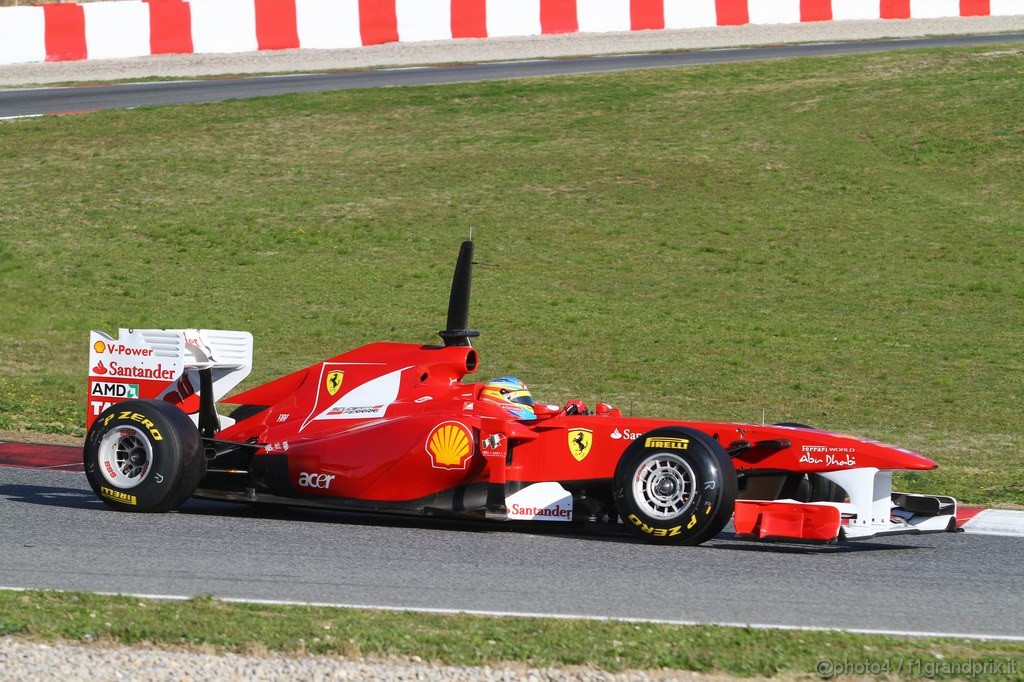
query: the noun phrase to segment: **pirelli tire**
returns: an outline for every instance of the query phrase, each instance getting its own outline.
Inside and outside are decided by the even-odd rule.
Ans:
[[[633,442],[623,453],[616,468],[613,491],[616,508],[623,523],[646,541],[661,544],[697,545],[713,537],[723,529],[731,517],[737,493],[737,479],[735,470],[727,453],[714,439],[699,431],[684,427],[667,427],[648,432]]]
[[[89,430],[83,452],[85,472],[92,489],[102,501],[115,510],[134,512],[165,512],[176,508],[192,495],[205,473],[205,460],[202,442],[198,429],[189,417],[176,406],[161,400],[127,400],[113,405],[100,414]]]

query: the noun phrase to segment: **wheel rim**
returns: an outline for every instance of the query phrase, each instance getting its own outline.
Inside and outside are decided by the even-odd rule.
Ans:
[[[145,432],[133,426],[122,426],[106,434],[101,441],[99,447],[99,467],[101,474],[107,482],[121,489],[130,489],[142,483],[150,472],[153,461],[153,450]]]
[[[656,453],[644,460],[637,469],[633,481],[633,498],[643,512],[655,519],[668,519],[678,517],[691,505],[696,487],[696,477],[692,468],[683,458],[671,453]]]

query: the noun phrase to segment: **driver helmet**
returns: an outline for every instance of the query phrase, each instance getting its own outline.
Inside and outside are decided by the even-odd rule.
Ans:
[[[498,404],[507,412],[517,419],[524,420],[532,420],[536,418],[535,412],[533,407],[534,401],[530,392],[525,384],[516,377],[504,376],[491,380],[485,384],[480,394],[480,399]]]

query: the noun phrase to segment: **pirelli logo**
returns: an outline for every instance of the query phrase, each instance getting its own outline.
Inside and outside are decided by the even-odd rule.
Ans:
[[[645,441],[645,447],[650,448],[657,448],[681,450],[687,450],[689,441],[685,438],[669,437],[648,437]]]
[[[100,494],[101,496],[111,500],[134,506],[137,504],[137,499],[135,496],[119,491],[105,487],[100,487]]]

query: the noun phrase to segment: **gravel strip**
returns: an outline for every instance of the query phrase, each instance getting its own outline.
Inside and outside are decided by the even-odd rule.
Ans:
[[[516,667],[435,666],[416,660],[399,659],[384,661],[322,656],[295,657],[238,655],[234,654],[215,655],[190,651],[173,651],[151,648],[116,646],[87,647],[75,644],[46,644],[2,636],[0,640],[0,682],[47,680],[60,680],[66,682],[124,680],[143,682],[198,680],[239,681],[260,680],[284,682],[334,680],[378,680],[392,682],[405,680],[488,681],[549,681],[580,680],[602,682],[665,680],[712,682],[731,678],[676,671],[630,671],[614,674],[578,667],[564,669]]]
[[[180,78],[232,74],[254,74],[304,72],[449,63],[517,60],[585,55],[731,47],[800,42],[822,42],[1018,31],[1024,30],[1024,16],[872,21],[842,21],[779,25],[591,34],[570,34],[517,38],[469,39],[415,43],[396,43],[345,50],[287,50],[235,54],[169,55],[130,59],[0,65],[0,86],[90,81],[131,80],[149,77]]]

